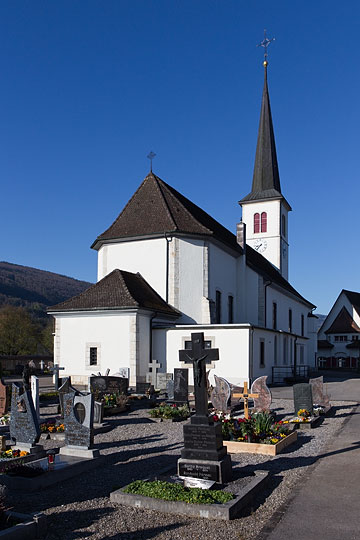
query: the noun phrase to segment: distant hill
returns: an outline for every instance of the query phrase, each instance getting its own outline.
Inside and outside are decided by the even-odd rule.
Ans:
[[[46,317],[46,308],[63,301],[82,292],[92,284],[90,283],[54,273],[30,267],[18,265],[6,262],[0,262],[0,307],[6,305],[20,306],[25,308],[31,312],[35,317],[42,319]]]

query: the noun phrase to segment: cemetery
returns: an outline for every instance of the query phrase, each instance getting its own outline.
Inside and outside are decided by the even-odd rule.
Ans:
[[[68,538],[76,531],[101,539],[131,530],[136,538],[148,538],[140,533],[146,524],[164,531],[178,528],[177,535],[186,534],[201,538],[225,538],[240,533],[247,540],[255,537],[296,485],[336,433],[355,404],[330,400],[322,377],[292,386],[292,399],[274,397],[265,375],[241,386],[234,386],[219,374],[206,372],[206,356],[215,364],[221,354],[219,350],[205,348],[203,333],[191,333],[191,347],[178,352],[189,368],[177,369],[158,380],[156,376],[149,380],[143,394],[136,388],[128,388],[129,378],[102,374],[90,375],[88,388],[73,386],[69,378],[57,378],[56,400],[42,400],[38,382],[33,380],[0,385],[1,403],[3,449],[0,455],[0,489],[6,490],[7,505],[20,516],[15,527],[24,526],[24,538],[59,538],[52,528],[68,512],[72,520],[63,522],[62,538]],[[104,406],[110,395],[123,396],[127,406],[104,419]],[[190,387],[188,377],[189,369],[194,371],[194,385]]]

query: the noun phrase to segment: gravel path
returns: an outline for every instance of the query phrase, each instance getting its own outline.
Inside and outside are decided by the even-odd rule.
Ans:
[[[23,512],[43,511],[48,517],[49,531],[46,540],[90,539],[94,540],[109,539],[133,540],[150,539],[201,539],[220,540],[224,539],[249,540],[256,539],[289,497],[300,480],[326,451],[326,445],[339,429],[355,404],[347,402],[333,402],[335,415],[326,419],[319,427],[308,431],[298,431],[298,441],[289,447],[281,454],[275,457],[247,454],[232,455],[233,469],[251,472],[258,470],[271,471],[271,478],[267,488],[259,497],[251,512],[238,519],[227,522],[170,515],[148,510],[136,509],[113,504],[109,499],[110,492],[136,479],[152,476],[165,467],[175,466],[183,444],[182,423],[158,423],[151,420],[147,409],[141,409],[107,419],[113,427],[110,432],[95,435],[95,445],[106,458],[98,468],[35,494],[12,496],[11,503],[14,509]],[[292,400],[274,399],[272,406],[278,415],[291,415]],[[45,441],[46,448],[63,444],[55,441]],[[49,408],[40,412],[51,413]]]

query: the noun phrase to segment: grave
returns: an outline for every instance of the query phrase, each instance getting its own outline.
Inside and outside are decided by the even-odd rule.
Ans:
[[[215,387],[212,389],[210,399],[213,406],[216,411],[226,413],[229,409],[229,399],[231,394],[231,390],[230,385],[226,379],[219,377],[214,374],[215,383]]]
[[[184,368],[174,368],[174,402],[179,405],[188,404],[188,369]]]
[[[214,425],[208,414],[208,405],[205,360],[215,361],[219,359],[218,349],[205,349],[204,342],[204,333],[191,333],[192,349],[179,350],[179,360],[187,364],[192,363],[194,372],[195,414],[191,418],[190,423],[183,426],[184,438],[184,447],[181,451],[181,457],[178,461],[178,475],[184,479],[184,484],[187,485],[187,478],[197,478],[203,481],[199,487],[208,488],[215,483],[223,484],[231,479],[232,474],[231,459],[223,443],[221,427],[219,424]]]
[[[9,407],[9,387],[4,383],[2,379],[0,379],[0,416],[2,416],[8,413]]]
[[[84,395],[76,395],[74,391],[64,395],[64,413],[65,435],[65,442],[66,446],[60,449],[60,454],[85,458],[93,458],[99,456],[99,450],[92,449],[93,443],[93,437],[94,399],[92,394]]]
[[[156,359],[152,359],[148,366],[150,371],[146,374],[146,382],[151,384],[152,385],[156,388],[157,380],[157,372],[158,368],[161,368],[161,363],[157,362]]]
[[[325,409],[325,413],[329,411],[331,407],[330,403],[329,396],[324,390],[323,376],[315,378],[309,380],[309,384],[311,385],[312,391],[313,403],[324,408]]]
[[[94,401],[94,424],[101,424],[103,423],[104,413],[104,402],[102,402]]]
[[[172,380],[173,375],[170,373],[157,373],[157,378],[156,389],[162,391],[166,390],[168,380]]]
[[[127,395],[128,391],[129,379],[116,376],[91,376],[89,379],[89,388],[90,392],[94,394],[97,400],[101,400],[104,394],[109,394],[114,393]]]
[[[114,376],[118,376],[124,378],[128,378],[126,379],[130,380],[130,368],[128,367],[123,367],[119,368],[118,372],[115,373]]]
[[[23,389],[21,385],[13,382],[12,387],[11,414],[10,421],[10,438],[14,441],[13,444],[16,449],[24,450],[32,454],[43,451],[43,447],[36,444],[39,440],[40,436],[40,430],[38,421],[30,392],[26,391],[20,393]]]
[[[167,381],[166,390],[168,401],[173,401],[174,399],[174,381],[175,380],[171,379]]]
[[[305,409],[310,412],[311,416],[313,413],[313,403],[312,388],[309,383],[301,383],[293,385],[293,394],[295,414],[297,414],[300,409]]]
[[[59,380],[59,371],[61,370],[65,370],[65,368],[64,367],[60,367],[58,364],[54,364],[56,365],[53,365],[52,370],[54,378],[54,383],[55,391],[58,391],[59,387],[59,383],[60,385],[61,383]],[[50,363],[49,361],[49,365],[50,367]]]
[[[254,394],[248,391],[248,384],[246,380],[244,383],[244,388],[242,393],[234,393],[233,396],[235,398],[239,398],[244,400],[244,416],[247,420],[249,417],[249,398],[251,399],[258,398],[260,394]]]
[[[40,421],[40,415],[39,394],[39,380],[37,376],[32,375],[30,379],[31,393],[32,398],[34,406],[34,407],[38,421]]]
[[[136,385],[136,393],[139,394],[145,394],[149,393],[150,390],[152,385],[148,382],[138,382],[137,380]],[[153,387],[152,387],[153,389],[155,388]]]
[[[65,378],[63,383],[59,389],[58,388],[59,406],[59,411],[62,419],[63,417],[64,419],[64,396],[70,392],[70,391],[74,391],[76,394],[80,394],[79,393],[71,384],[71,377],[66,377],[68,378]]]
[[[259,397],[253,397],[254,402],[253,411],[256,412],[261,412],[265,411],[269,412],[272,400],[271,392],[266,383],[267,379],[267,376],[261,376],[253,382],[250,390],[251,394],[257,394]]]

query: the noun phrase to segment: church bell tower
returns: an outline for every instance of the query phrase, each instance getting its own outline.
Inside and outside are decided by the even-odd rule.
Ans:
[[[288,258],[289,254],[288,231],[288,213],[292,209],[281,192],[280,180],[271,112],[267,80],[267,47],[271,42],[265,37],[261,45],[265,47],[264,74],[264,84],[262,97],[260,119],[255,160],[251,193],[238,202],[242,208],[242,221],[247,225],[247,244],[260,253],[276,267],[284,278],[288,280]]]

